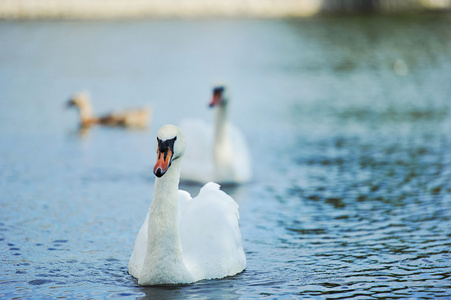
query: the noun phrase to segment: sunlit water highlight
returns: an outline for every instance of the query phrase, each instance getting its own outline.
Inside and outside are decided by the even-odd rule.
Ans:
[[[394,18],[375,17],[317,18],[302,20],[239,20],[100,22],[0,22],[0,255],[0,298],[106,298],[199,299],[304,298],[422,298],[451,297],[451,139],[451,84],[451,18],[444,16]],[[237,187],[223,187],[240,205],[240,224],[249,265],[244,273],[228,278],[172,287],[140,287],[127,272],[127,264],[137,232],[152,198],[155,132],[162,124],[179,122],[183,117],[197,117],[212,120],[213,114],[207,107],[210,85],[217,79],[227,80],[232,88],[231,118],[246,134],[252,147],[255,177],[252,183]],[[63,110],[64,100],[75,91],[89,88],[97,112],[105,112],[112,108],[152,104],[155,109],[153,125],[147,132],[96,127],[81,135],[77,132],[75,112]],[[181,185],[195,195],[199,186]]]

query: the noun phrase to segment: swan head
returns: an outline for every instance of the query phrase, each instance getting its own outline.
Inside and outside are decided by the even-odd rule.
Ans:
[[[91,107],[90,106],[90,97],[88,92],[79,92],[75,94],[68,100],[67,105],[67,107],[76,107],[80,109],[87,108]]]
[[[229,101],[229,91],[228,87],[224,84],[218,84],[213,87],[212,94],[212,99],[209,105],[210,107],[221,106],[226,106]]]
[[[163,176],[167,172],[171,165],[172,161],[176,160],[180,158],[184,155],[185,149],[185,139],[182,132],[177,126],[171,125],[165,125],[158,130],[156,143],[157,161],[154,167],[153,173],[159,178]]]

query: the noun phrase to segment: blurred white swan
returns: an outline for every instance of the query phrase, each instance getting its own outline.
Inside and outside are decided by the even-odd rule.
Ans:
[[[213,96],[209,107],[215,107],[216,113],[215,123],[214,127],[204,121],[196,119],[191,119],[183,120],[180,126],[183,131],[188,142],[188,146],[185,154],[186,160],[181,171],[181,176],[182,180],[198,182],[204,183],[209,181],[213,181],[225,184],[236,184],[248,182],[252,176],[251,164],[248,146],[243,134],[236,127],[229,123],[228,118],[228,106],[230,102],[229,89],[224,85],[218,85],[213,88]]]
[[[70,98],[67,104],[68,107],[75,107],[79,109],[80,127],[88,127],[96,124],[108,126],[134,127],[139,128],[144,128],[148,126],[151,112],[150,112],[149,108],[144,108],[118,111],[114,111],[108,114],[98,117],[94,114],[89,94],[86,92],[78,92]]]
[[[172,284],[189,283],[204,279],[220,278],[238,273],[244,270],[246,266],[246,259],[242,245],[241,235],[238,225],[239,216],[237,203],[229,196],[219,189],[219,185],[211,182],[202,187],[198,196],[193,199],[186,191],[178,190],[181,162],[185,148],[185,140],[180,130],[175,125],[166,125],[159,130],[157,136],[157,161],[153,171],[156,176],[154,192],[154,197],[145,220],[136,238],[134,249],[129,262],[129,273],[138,279],[138,284],[143,285]]]

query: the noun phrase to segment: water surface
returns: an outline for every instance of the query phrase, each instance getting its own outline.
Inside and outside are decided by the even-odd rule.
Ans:
[[[146,298],[161,299],[344,298],[424,298],[451,297],[451,138],[451,84],[451,20],[448,16],[376,17],[344,17],[316,18],[300,20],[234,20],[95,22],[0,22],[0,228],[0,298]],[[212,121],[213,113],[207,108],[211,84],[217,80],[226,80],[232,89],[231,119],[248,137],[251,148],[255,178],[249,185],[223,188],[240,204],[240,222],[248,263],[246,271],[233,277],[174,287],[140,287],[126,270],[135,237],[152,199],[155,133],[165,123],[178,124],[184,117],[197,117]],[[96,111],[105,112],[113,108],[153,105],[155,112],[151,128],[143,131],[94,127],[81,135],[78,131],[76,113],[63,108],[65,100],[80,88],[91,92]],[[181,185],[195,195],[200,187]]]

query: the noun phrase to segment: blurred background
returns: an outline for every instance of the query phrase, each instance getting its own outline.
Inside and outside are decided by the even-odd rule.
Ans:
[[[85,19],[98,18],[128,18],[163,17],[188,17],[229,16],[233,17],[240,16],[265,17],[302,17],[325,13],[348,13],[352,12],[375,13],[390,13],[435,12],[449,11],[451,7],[451,0],[314,0],[240,0],[221,1],[195,0],[175,0],[171,1],[153,0],[134,0],[130,1],[120,0],[96,0],[90,1],[80,0],[57,1],[53,0],[1,0],[0,5],[0,16],[4,18],[81,18]]]
[[[102,1],[0,0],[0,259],[0,298],[161,298],[165,299],[340,298],[431,298],[451,296],[451,135],[451,0],[409,1],[317,1],[273,0],[221,1],[184,0],[162,1]],[[167,123],[179,124],[185,118],[199,118],[213,123],[215,113],[208,108],[213,82],[226,81],[231,89],[230,119],[246,136],[251,149],[254,178],[249,184],[224,188],[240,205],[240,225],[249,266],[244,273],[220,280],[204,281],[187,286],[142,288],[126,271],[135,238],[153,196],[154,137],[158,128]],[[78,91],[89,91],[94,112],[100,114],[123,108],[153,107],[150,125],[142,130],[96,126],[80,131],[77,111],[65,108],[69,98]],[[201,186],[181,184],[195,196]]]

